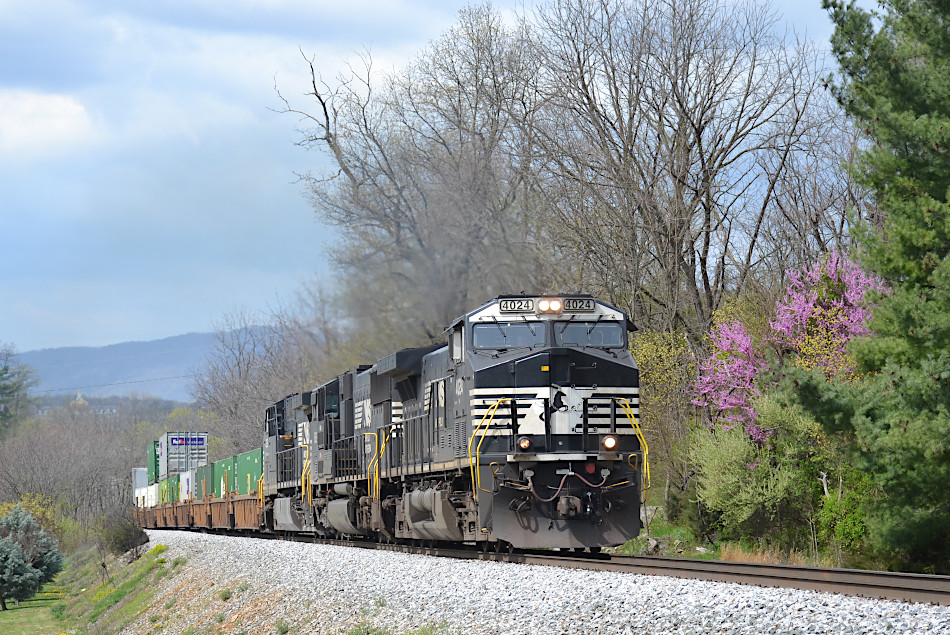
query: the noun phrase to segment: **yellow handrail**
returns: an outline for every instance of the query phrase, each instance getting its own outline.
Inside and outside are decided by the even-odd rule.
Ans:
[[[621,404],[635,432],[643,451],[643,461],[646,478],[646,482],[644,489],[650,488],[651,480],[648,456],[648,446],[643,435],[641,428],[632,410],[632,408],[628,400],[624,398],[617,397],[613,400]]]
[[[502,398],[493,404],[488,409],[473,432],[468,445],[468,455],[470,466],[470,471],[473,488],[473,500],[477,501],[477,490],[480,489],[480,473],[476,470],[476,466],[479,462],[480,456],[480,448],[491,422],[498,407],[503,403],[508,401],[512,401],[512,398]],[[476,457],[474,463],[472,455],[472,446],[476,436],[488,419],[476,450]],[[486,492],[491,490],[481,490]]]
[[[388,440],[392,436],[386,434],[384,429],[381,437],[383,437],[382,444],[379,450],[379,458],[376,463],[375,478],[375,499],[379,499],[381,494],[380,475],[380,465],[387,446]]]
[[[312,489],[310,486],[310,453],[309,444],[305,444],[304,447],[306,451],[305,459],[302,470],[301,479],[301,489],[305,494],[308,504],[312,504]]]
[[[372,459],[367,468],[367,491],[371,498],[375,496],[374,487],[374,482],[372,477],[373,469],[377,462],[379,446],[379,438],[377,433],[371,432],[367,432],[362,434],[366,436],[370,435],[374,437],[374,454]]]
[[[263,471],[261,477],[257,480],[258,488],[258,497],[261,510],[264,506],[264,501],[263,484],[264,476]]]

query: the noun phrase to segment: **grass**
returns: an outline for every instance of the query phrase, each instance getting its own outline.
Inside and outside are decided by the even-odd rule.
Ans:
[[[91,632],[103,635],[118,633],[145,612],[154,598],[158,581],[167,576],[176,574],[185,560],[178,558],[169,564],[161,554],[167,549],[163,546],[156,546],[135,562],[128,564],[120,560],[109,558],[103,568],[101,554],[92,547],[75,553],[66,560],[64,571],[57,577],[56,582],[61,588],[59,599],[45,608],[45,613],[55,626],[50,632]],[[159,629],[168,615],[158,612],[148,616],[149,622]],[[37,611],[33,616],[33,624],[39,625],[44,618],[43,611]],[[0,633],[10,632],[0,620]],[[36,626],[22,633],[39,633]],[[166,611],[173,609],[174,602],[165,604]]]
[[[656,555],[669,557],[756,563],[803,565],[812,565],[817,564],[808,555],[794,551],[786,554],[774,548],[723,542],[713,546],[699,539],[688,527],[674,524],[666,520],[661,511],[651,519],[648,533],[645,528],[641,535],[610,551],[616,553],[632,555]],[[658,550],[653,549],[658,546]]]
[[[632,555],[644,555],[651,554],[651,538],[659,545],[659,551],[653,554],[670,557],[686,557],[700,559],[718,559],[718,550],[709,548],[708,545],[703,545],[701,540],[695,536],[689,528],[672,524],[667,521],[659,515],[651,520],[649,535],[645,531],[637,537],[610,551],[617,553]]]
[[[733,543],[723,543],[719,549],[719,559],[726,561],[756,563],[802,565],[815,565],[813,561],[803,554],[793,551],[787,554],[782,553],[775,549],[771,549],[758,547],[748,548],[742,545]]]
[[[62,601],[64,590],[53,582],[44,586],[38,594],[32,598],[22,602],[17,606],[11,601],[7,601],[8,611],[0,611],[0,633],[7,635],[55,635],[62,632],[62,625],[56,618],[51,610],[55,606]]]

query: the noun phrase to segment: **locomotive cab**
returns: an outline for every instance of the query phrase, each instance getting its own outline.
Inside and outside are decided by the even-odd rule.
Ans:
[[[520,547],[600,547],[620,544],[640,533],[641,474],[646,464],[646,445],[638,424],[639,374],[627,347],[627,321],[622,311],[588,297],[499,297],[453,326],[453,340],[460,332],[472,379],[468,392],[471,407],[470,454],[474,495],[479,504],[479,524],[495,538]]]

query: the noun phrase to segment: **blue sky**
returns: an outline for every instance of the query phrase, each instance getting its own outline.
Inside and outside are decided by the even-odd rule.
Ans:
[[[321,156],[294,146],[296,119],[272,111],[280,106],[273,83],[290,97],[304,93],[307,79],[299,50],[315,56],[320,73],[329,78],[367,46],[378,68],[397,68],[451,25],[464,2],[405,0],[395,2],[300,0],[156,0],[148,3],[125,0],[0,0],[0,344],[13,344],[21,351],[60,346],[95,346],[209,330],[225,312],[238,308],[264,312],[316,276],[330,275],[321,247],[329,235],[305,200],[293,173],[320,168]],[[774,2],[792,28],[822,43],[832,30],[818,0]]]

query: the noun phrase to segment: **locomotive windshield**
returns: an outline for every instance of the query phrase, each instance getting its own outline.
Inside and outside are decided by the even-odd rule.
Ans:
[[[543,323],[539,321],[497,322],[474,324],[473,329],[473,344],[475,348],[486,348],[495,349],[524,346],[531,347],[545,344],[545,331]]]
[[[584,346],[614,348],[624,346],[624,331],[621,323],[612,321],[565,321],[555,323],[555,346]]]

